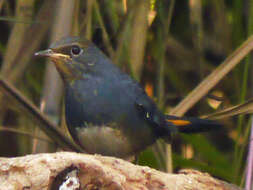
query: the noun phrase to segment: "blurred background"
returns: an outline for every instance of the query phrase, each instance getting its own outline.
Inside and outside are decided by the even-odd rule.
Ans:
[[[120,67],[141,83],[150,97],[152,97],[164,112],[169,113],[177,105],[202,81],[253,33],[253,0],[137,0],[55,0],[0,0],[0,51],[1,77],[8,81],[16,87],[57,125],[62,126],[62,130],[66,130],[64,121],[63,94],[62,82],[52,63],[42,59],[34,57],[34,53],[39,50],[46,49],[50,43],[66,35],[77,35],[85,37],[91,40]],[[250,124],[249,116],[237,116],[218,120],[224,126],[221,130],[203,134],[185,135],[173,135],[171,156],[169,147],[160,142],[141,153],[138,164],[145,165],[165,171],[177,171],[182,168],[194,168],[208,173],[223,180],[242,185],[244,181]],[[0,96],[0,157],[10,157],[42,152],[54,152],[57,148],[53,142],[37,127],[42,124],[34,118],[13,98],[1,89]],[[251,79],[252,68],[249,64],[252,60],[250,54],[193,106],[187,110],[186,116],[199,116],[211,113],[244,102],[252,96]]]

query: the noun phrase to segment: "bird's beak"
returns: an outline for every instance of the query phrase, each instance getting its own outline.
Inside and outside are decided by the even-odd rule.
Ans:
[[[66,55],[59,53],[55,52],[51,49],[46,49],[48,50],[43,50],[35,53],[34,55],[37,56],[48,57],[52,59],[57,59],[55,60],[60,59],[67,59],[65,58],[69,59],[70,57],[67,55]]]
[[[47,57],[54,62],[56,67],[60,74],[63,78],[65,80],[71,80],[75,78],[75,74],[74,69],[72,64],[68,64],[71,63],[72,63],[69,55],[67,55],[60,53],[56,52],[52,49],[46,49],[48,50],[43,50],[36,53],[33,55],[38,56]]]

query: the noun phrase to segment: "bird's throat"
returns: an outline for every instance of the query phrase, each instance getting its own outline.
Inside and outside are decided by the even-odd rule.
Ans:
[[[79,71],[76,71],[76,70],[71,64],[59,62],[60,61],[54,61],[56,68],[60,74],[61,77],[65,83],[68,82],[66,83],[71,83],[75,80],[79,78],[81,77],[78,75],[80,75]]]

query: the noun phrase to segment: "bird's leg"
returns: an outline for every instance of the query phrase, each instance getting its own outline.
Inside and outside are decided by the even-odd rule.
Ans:
[[[125,160],[131,162],[135,164],[138,164],[139,160],[139,154],[136,154],[136,155],[125,158]]]
[[[134,156],[134,161],[132,162],[136,165],[138,165],[139,161],[139,154],[137,154]]]

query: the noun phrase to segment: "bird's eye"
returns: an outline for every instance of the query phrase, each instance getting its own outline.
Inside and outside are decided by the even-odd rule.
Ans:
[[[75,56],[79,55],[81,52],[82,51],[80,47],[76,45],[73,45],[71,49],[71,54]]]

